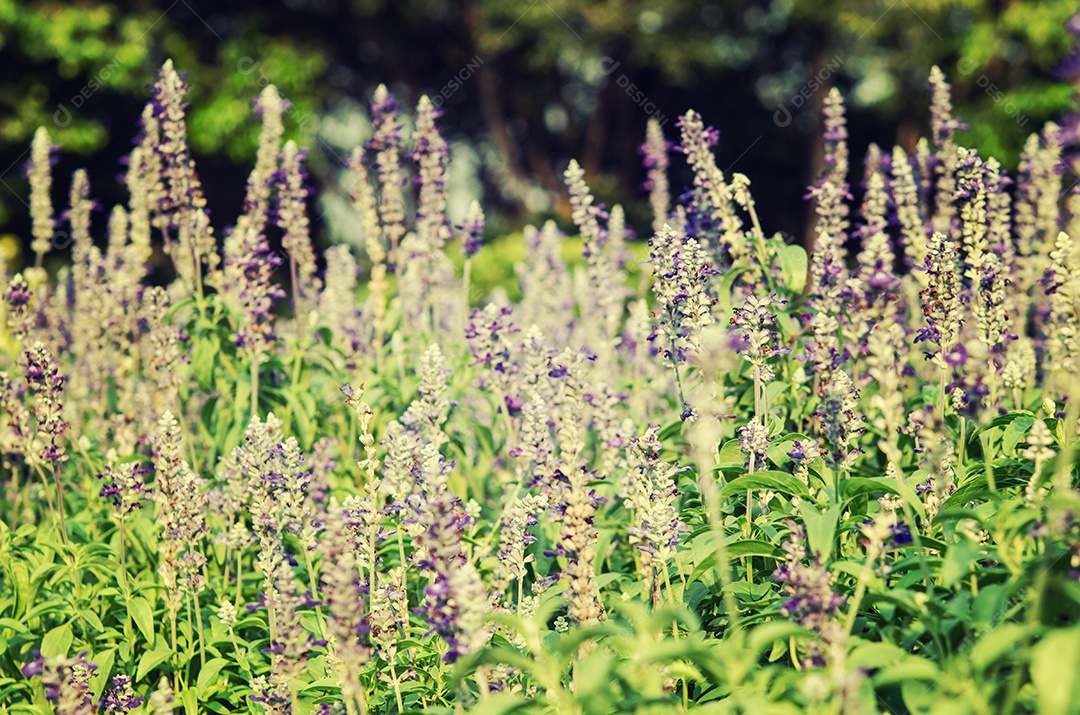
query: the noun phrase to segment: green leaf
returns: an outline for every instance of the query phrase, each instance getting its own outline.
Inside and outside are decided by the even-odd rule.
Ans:
[[[890,642],[870,642],[861,644],[851,652],[848,662],[854,668],[860,668],[864,670],[876,670],[901,660],[908,654],[902,648]]]
[[[787,244],[778,248],[777,251],[784,279],[784,284],[793,295],[797,295],[801,293],[806,283],[808,263],[807,254],[803,246]]]
[[[842,497],[847,500],[860,496],[887,493],[899,495],[900,491],[895,479],[889,478],[850,477],[841,481],[840,488]]]
[[[205,387],[212,385],[215,359],[220,350],[220,342],[216,335],[211,334],[204,339],[197,339],[191,355],[191,368],[196,379]]]
[[[26,633],[30,631],[21,623],[11,618],[0,618],[0,628],[6,628],[14,630],[19,633]]]
[[[901,695],[908,712],[914,715],[928,715],[933,711],[935,704],[940,705],[940,699],[931,687],[925,683],[918,680],[906,680],[901,683]]]
[[[909,655],[899,662],[885,667],[873,677],[874,684],[878,686],[890,685],[915,680],[936,681],[941,677],[941,672],[938,666],[929,660],[917,656]]]
[[[109,649],[99,653],[94,654],[92,660],[99,667],[90,680],[90,684],[93,697],[95,701],[99,699],[109,680],[116,654],[114,649]]]
[[[745,456],[739,446],[737,440],[733,439],[725,443],[720,450],[717,462],[717,466],[721,467],[742,466],[745,461]]]
[[[1033,649],[1030,672],[1039,706],[1039,712],[1043,715],[1074,715],[1080,712],[1080,625],[1071,628],[1053,631],[1045,636]]]
[[[132,598],[128,603],[128,612],[129,614],[148,643],[152,644],[154,640],[153,609],[145,598],[136,596]]]
[[[681,420],[674,420],[658,431],[657,438],[659,441],[663,442],[681,433],[684,422]]]
[[[70,623],[66,623],[51,630],[43,637],[40,649],[42,655],[48,657],[66,656],[73,640],[72,628]]]
[[[768,458],[777,466],[782,466],[792,461],[787,455],[788,452],[792,451],[795,440],[808,440],[806,436],[796,433],[791,433],[775,439],[771,441],[766,453]]]
[[[987,425],[987,429],[997,427],[1005,426],[1009,424],[1019,416],[1024,415],[1031,416],[1034,420],[1034,414],[1030,412],[1026,411],[1013,411],[1006,414],[997,416]]]
[[[758,654],[764,651],[767,646],[773,643],[786,640],[791,637],[804,634],[805,630],[796,623],[789,621],[777,621],[763,624],[755,627],[750,631],[747,642],[747,648],[752,652]]]
[[[754,556],[779,557],[782,553],[779,548],[768,542],[760,540],[741,540],[728,545],[728,555],[733,558],[747,556]]]
[[[972,565],[981,552],[979,545],[967,539],[965,539],[950,545],[944,557],[940,572],[943,585],[947,587],[952,587],[970,571]]]
[[[748,266],[732,267],[725,273],[718,290],[718,303],[723,313],[727,314],[733,312],[732,294],[732,290],[735,283],[741,274],[749,270]]]
[[[85,609],[79,612],[80,614],[97,633],[101,633],[106,629],[96,613],[89,609]]]
[[[482,700],[468,711],[473,715],[505,715],[521,709],[530,703],[516,693],[502,691]]]
[[[744,475],[729,482],[721,491],[721,499],[726,499],[750,489],[767,489],[791,495],[808,496],[808,490],[805,484],[795,476],[780,471],[761,471]]]
[[[1004,455],[1010,455],[1014,450],[1019,442],[1025,438],[1027,432],[1035,422],[1034,416],[1025,415],[1021,414],[1011,421],[1004,431],[1002,438],[1002,450]]]
[[[1010,653],[1015,654],[1019,653],[1023,644],[1027,640],[1030,630],[1028,626],[1016,624],[1004,624],[994,630],[977,642],[971,651],[968,659],[978,672],[982,672]]]
[[[196,693],[192,688],[187,688],[179,694],[179,701],[183,704],[185,715],[199,715],[198,710],[198,698]]]
[[[155,668],[164,663],[173,655],[171,648],[163,640],[159,638],[153,649],[144,653],[139,662],[136,673],[136,682],[140,681],[150,672]]]
[[[215,684],[221,670],[228,662],[222,658],[211,658],[203,667],[199,673],[196,686],[196,690],[199,698],[205,698],[209,688]]]
[[[811,549],[823,562],[828,561],[831,557],[838,521],[843,508],[843,504],[834,504],[824,511],[819,512],[807,502],[802,502],[799,510],[806,528],[807,538]]]

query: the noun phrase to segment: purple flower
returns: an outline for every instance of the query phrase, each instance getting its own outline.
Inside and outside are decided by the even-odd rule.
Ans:
[[[470,205],[463,223],[458,229],[461,236],[461,250],[466,257],[470,257],[476,254],[484,244],[485,217],[478,201],[473,201]]]
[[[846,600],[832,590],[832,574],[815,557],[807,563],[806,537],[804,528],[790,519],[784,523],[792,530],[789,537],[782,545],[786,557],[785,561],[773,574],[773,579],[783,586],[788,598],[781,604],[780,613],[795,620],[808,630],[816,634],[817,639],[807,644],[807,655],[811,665],[823,665],[831,646],[844,636],[843,628],[839,623],[840,611]]]
[[[106,692],[98,704],[99,715],[125,715],[140,706],[144,702],[144,698],[137,696],[131,685],[132,680],[130,676],[124,675],[119,675],[112,678],[112,688]]]
[[[104,472],[97,475],[104,483],[99,493],[100,497],[108,499],[112,502],[116,515],[121,519],[128,514],[143,507],[142,502],[152,494],[152,489],[146,487],[141,477],[148,472],[137,463],[133,463],[116,469],[110,466]]]
[[[40,677],[46,699],[53,704],[57,715],[93,715],[94,711],[89,684],[89,680],[97,669],[97,665],[87,660],[85,651],[74,657],[63,656],[47,657],[35,651],[35,659],[23,665],[22,672],[26,678]]]

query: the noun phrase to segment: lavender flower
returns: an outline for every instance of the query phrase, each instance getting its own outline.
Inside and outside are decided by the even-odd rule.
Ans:
[[[834,86],[825,99],[824,137],[825,153],[823,160],[825,167],[817,185],[810,188],[808,196],[814,198],[818,221],[811,264],[811,289],[818,294],[828,294],[832,287],[846,283],[846,253],[844,247],[847,239],[848,209],[845,200],[849,198],[847,179],[849,160],[844,102],[838,90]]]
[[[953,201],[957,188],[957,174],[959,156],[953,138],[955,132],[965,128],[962,122],[952,116],[951,89],[940,69],[935,65],[931,71],[929,80],[932,91],[931,116],[931,126],[936,154],[936,164],[934,171],[938,178],[934,200],[935,211],[932,220],[933,230],[952,236],[956,215],[956,208]]]
[[[572,211],[572,219],[579,230],[584,243],[583,252],[586,258],[603,250],[606,239],[606,234],[601,225],[601,221],[607,219],[608,216],[602,205],[596,204],[584,178],[584,171],[576,160],[571,160],[565,173],[565,182],[569,192]]]
[[[461,239],[461,250],[467,258],[476,254],[484,244],[485,219],[483,211],[478,201],[474,200],[469,206],[463,223],[459,228]]]
[[[161,553],[159,569],[165,588],[165,602],[171,613],[175,615],[181,607],[181,589],[197,594],[204,583],[202,568],[206,561],[200,551],[199,543],[205,534],[206,497],[202,490],[202,479],[195,474],[184,457],[180,425],[170,412],[165,412],[159,421],[158,428],[153,438],[155,477],[153,488],[155,501],[158,505],[157,521],[162,530],[162,539],[159,545]]]
[[[433,343],[421,358],[420,376],[421,380],[417,396],[409,406],[401,418],[401,423],[415,431],[427,441],[438,447],[448,440],[441,427],[448,418],[452,405],[446,396],[448,391],[447,377],[452,373],[446,368],[445,359],[438,345]]]
[[[85,652],[75,657],[61,656],[47,657],[37,654],[35,659],[22,666],[22,674],[27,678],[40,677],[45,693],[46,700],[52,703],[57,715],[94,715],[94,710],[89,681],[97,669],[97,665],[87,660]]]
[[[619,246],[609,245],[609,231],[600,224],[610,217],[601,204],[596,204],[584,177],[584,170],[572,159],[563,177],[570,195],[571,216],[582,237],[588,287],[582,304],[589,307],[582,310],[585,341],[606,357],[610,354],[611,343],[623,314],[623,305],[626,291],[623,286],[623,273],[620,267]]]
[[[700,330],[714,321],[709,308],[716,302],[708,293],[708,277],[718,273],[710,264],[697,241],[677,233],[666,224],[650,241],[650,262],[653,267],[653,290],[656,300],[653,332],[649,337],[663,356],[666,365],[675,369],[698,351]]]
[[[939,232],[934,232],[922,268],[927,274],[927,287],[920,291],[921,304],[926,325],[918,331],[915,342],[928,341],[937,344],[937,352],[927,354],[943,371],[954,365],[962,364],[965,356],[959,352],[960,329],[962,322],[961,285],[954,244]]]
[[[137,463],[132,463],[115,469],[111,466],[106,467],[104,472],[96,476],[104,482],[98,496],[111,500],[116,516],[122,521],[127,514],[142,508],[142,502],[154,491],[145,486],[141,476],[148,472]]]
[[[564,316],[571,311],[573,304],[570,274],[562,257],[563,236],[553,221],[547,221],[539,231],[530,225],[524,228],[524,239],[528,260],[518,264],[516,271],[521,282],[522,299],[516,310],[523,325],[530,326],[535,324],[553,339],[568,337],[576,319],[571,318],[569,326]]]
[[[268,212],[273,179],[278,167],[280,144],[284,130],[282,119],[287,104],[274,85],[267,85],[260,94],[255,104],[255,110],[262,120],[255,166],[249,176],[243,211],[251,218],[252,224],[256,231],[262,231],[265,225]]]
[[[501,307],[491,303],[483,308],[474,309],[466,329],[465,335],[469,351],[473,359],[471,365],[481,365],[485,369],[481,379],[481,386],[486,389],[491,389],[500,397],[505,396],[515,371],[515,366],[512,356],[514,346],[511,339],[520,330],[510,319],[513,314],[511,307]]]
[[[798,439],[792,441],[792,450],[785,454],[794,462],[793,474],[805,484],[809,485],[809,466],[821,457],[821,453],[816,441],[807,439]]]
[[[386,279],[386,251],[382,243],[383,239],[375,193],[365,164],[363,148],[357,147],[346,162],[351,174],[352,188],[351,194],[353,207],[360,216],[360,223],[363,234],[365,251],[371,263],[371,270],[368,284],[369,294],[365,304],[365,313],[369,316],[367,321],[373,333],[371,337],[373,343],[381,344],[385,331],[386,302],[389,285]]]
[[[16,274],[8,283],[4,296],[7,309],[7,323],[17,341],[23,341],[29,333],[34,323],[34,313],[31,307],[31,302],[34,295],[22,274]]]
[[[649,199],[653,214],[652,228],[654,233],[659,233],[668,220],[668,212],[670,201],[668,182],[668,143],[665,139],[661,125],[655,118],[650,118],[647,123],[645,143],[639,149],[643,157],[643,163],[648,177],[644,187],[649,193]]]
[[[69,196],[68,220],[70,225],[72,242],[73,275],[76,291],[75,301],[80,300],[79,290],[87,291],[92,278],[89,273],[94,264],[100,262],[100,253],[94,244],[91,234],[91,214],[95,205],[90,196],[90,187],[86,170],[80,169],[73,172]]]
[[[273,328],[274,317],[273,304],[285,296],[284,290],[272,282],[273,271],[283,262],[278,254],[271,251],[267,240],[246,215],[242,215],[229,235],[225,239],[224,293],[226,301],[240,314],[240,322],[234,335],[234,342],[247,350],[259,360],[269,353],[275,339]]]
[[[887,316],[872,328],[867,339],[866,359],[868,375],[877,386],[876,393],[870,398],[870,406],[876,413],[873,423],[876,428],[885,434],[886,438],[881,444],[891,462],[899,461],[899,453],[894,441],[897,432],[904,422],[905,411],[904,402],[905,372],[909,369],[905,360],[910,350],[902,326],[891,316]]]
[[[252,524],[263,550],[277,545],[286,532],[298,536],[305,549],[313,548],[315,536],[307,498],[311,476],[305,465],[304,457],[294,437],[283,437],[283,422],[270,412],[264,422],[255,415],[249,424],[244,436],[244,444],[234,449],[234,457],[244,479],[248,480],[248,492],[251,496]]]
[[[447,196],[446,178],[449,155],[447,142],[441,136],[435,122],[441,113],[426,95],[420,98],[416,111],[416,124],[413,133],[414,146],[409,156],[418,163],[419,200],[417,207],[417,232],[422,242],[433,252],[441,251],[450,233],[446,217]],[[462,244],[467,256],[472,254]]]
[[[1072,392],[1070,375],[1074,375],[1080,368],[1080,270],[1080,261],[1072,238],[1064,232],[1058,235],[1055,250],[1050,253],[1051,263],[1047,275],[1051,297],[1048,325],[1049,330],[1048,349],[1050,364],[1056,367],[1056,377],[1068,392]]]
[[[597,504],[595,491],[587,486],[592,474],[583,467],[564,476],[565,482],[562,501],[558,508],[561,513],[561,526],[557,552],[566,558],[563,576],[567,583],[566,597],[569,603],[567,612],[574,623],[582,627],[593,625],[606,618],[600,595],[595,572],[597,530],[593,524]]]
[[[463,509],[460,499],[446,486],[446,469],[433,444],[429,443],[421,447],[423,468],[422,487],[423,497],[411,499],[416,521],[423,531],[416,538],[421,549],[417,555],[419,565],[431,573],[431,582],[425,589],[423,611],[431,631],[440,636],[449,648],[442,658],[446,662],[451,662],[480,648],[487,642],[489,634],[483,625],[488,603],[487,590],[474,566],[466,560],[460,538],[461,533],[472,521]]]
[[[869,172],[863,207],[863,223],[857,232],[862,242],[862,248],[858,257],[858,269],[852,279],[852,289],[863,308],[861,313],[867,323],[875,323],[884,308],[882,301],[888,299],[898,281],[893,274],[895,258],[887,231],[887,212],[889,197],[884,176],[879,170]]]
[[[287,141],[281,153],[280,160],[281,167],[276,177],[277,191],[277,225],[283,231],[282,246],[288,252],[293,286],[295,312],[300,315],[309,308],[321,289],[316,273],[316,262],[311,240],[306,205],[308,191],[305,186],[306,174],[303,164],[306,159],[306,152],[299,149],[293,141]]]
[[[30,211],[32,222],[32,236],[31,248],[35,255],[35,265],[40,267],[44,254],[51,249],[55,226],[51,196],[52,180],[51,170],[52,156],[56,149],[45,127],[39,127],[35,132],[31,148],[31,157],[26,171],[30,185]]]
[[[528,528],[539,523],[538,516],[548,505],[547,496],[528,495],[513,500],[507,507],[500,526],[499,539],[498,560],[495,567],[493,584],[497,589],[504,590],[513,580],[518,583],[518,605],[521,605],[521,585],[527,574],[527,564],[534,562],[534,555],[525,553],[529,546],[539,540]]]
[[[405,207],[403,190],[406,184],[406,178],[400,162],[400,154],[403,128],[400,110],[396,101],[384,85],[378,85],[371,101],[371,114],[375,130],[366,147],[374,153],[374,163],[379,181],[379,192],[378,211],[383,233],[390,242],[390,259],[392,263],[396,261],[398,243],[405,234]]]
[[[715,129],[705,126],[700,115],[693,111],[689,111],[677,121],[681,134],[681,142],[677,149],[685,154],[694,174],[694,187],[687,213],[687,232],[696,237],[718,265],[725,267],[743,258],[746,252],[741,220],[734,206],[731,188],[726,182],[722,171],[717,167],[711,147],[717,142],[719,134]]]
[[[65,460],[65,448],[60,440],[69,426],[62,418],[65,377],[59,373],[59,369],[50,352],[41,342],[35,342],[32,347],[24,351],[25,372],[27,385],[34,396],[34,402],[29,411],[34,417],[37,429],[36,441],[40,444],[40,451],[36,457],[45,462],[59,463]]]
[[[171,325],[168,318],[171,305],[166,293],[162,287],[153,287],[142,291],[142,305],[139,311],[138,323],[148,332],[144,338],[147,342],[146,357],[147,374],[161,392],[168,393],[179,385],[182,375],[178,367],[186,361],[185,344],[188,338],[182,329]]]
[[[644,579],[654,606],[659,605],[661,584],[668,581],[667,569],[683,536],[690,528],[680,520],[677,505],[679,491],[676,485],[677,476],[683,469],[660,459],[663,447],[658,438],[659,425],[649,424],[643,436],[630,439],[631,468],[619,492],[633,513],[632,525],[627,528],[631,542],[641,554]]]
[[[159,141],[159,126],[152,103],[144,107],[141,119],[142,134],[137,145],[128,157],[128,169],[124,180],[130,196],[128,207],[131,262],[138,265],[146,264],[151,254],[151,222],[164,195],[163,174],[160,157],[155,149]]]
[[[989,356],[987,377],[991,384],[988,404],[992,404],[995,398],[996,379],[1003,367],[1004,357],[1009,343],[1017,337],[1011,333],[1009,316],[1006,306],[1006,287],[1009,282],[1004,273],[1004,268],[998,254],[990,252],[984,255],[973,291],[972,309],[975,323],[979,331],[979,336]]]
[[[98,705],[98,715],[126,715],[142,705],[145,699],[137,695],[131,685],[132,681],[131,677],[126,675],[113,676],[111,682],[112,688],[103,696]]]
[[[840,647],[844,638],[844,629],[839,622],[840,609],[846,600],[834,592],[832,587],[833,577],[815,556],[807,565],[806,537],[804,528],[789,519],[786,523],[791,532],[788,538],[782,545],[786,557],[785,562],[773,574],[773,578],[783,586],[789,597],[781,606],[781,614],[795,620],[818,637],[807,646],[807,666],[824,666],[831,653]]]
[[[900,224],[906,265],[909,269],[921,262],[926,252],[927,237],[925,223],[921,214],[918,186],[916,184],[911,160],[901,147],[897,146],[893,151],[891,166],[893,191],[892,195],[895,205],[896,217]]]
[[[25,404],[23,391],[18,388],[6,371],[0,371],[0,411],[5,429],[0,434],[0,448],[5,456],[5,463],[8,455],[18,455],[26,460],[28,455],[32,454],[32,430],[30,426],[30,416]]]
[[[768,362],[775,356],[786,354],[789,349],[782,347],[776,331],[776,321],[772,311],[772,306],[783,306],[787,301],[779,298],[773,293],[762,299],[751,293],[747,295],[741,307],[735,309],[731,324],[737,350],[753,366],[756,380],[763,384],[775,379],[772,369]]]
[[[408,607],[405,588],[405,567],[391,568],[387,576],[376,574],[376,583],[370,590],[371,613],[369,618],[372,644],[378,656],[389,663],[394,664],[398,648],[399,634],[408,621]]]
[[[827,454],[832,468],[845,470],[849,468],[860,450],[853,444],[865,430],[866,417],[857,412],[860,392],[844,371],[838,370],[833,372],[830,380],[823,388],[823,395],[815,415],[821,419],[821,430],[831,449]]]
[[[318,312],[321,324],[330,329],[334,345],[345,354],[347,359],[351,361],[367,347],[363,313],[357,304],[357,288],[358,266],[349,245],[341,244],[326,249],[326,262],[325,285],[319,299]]]
[[[554,479],[558,466],[554,454],[554,446],[548,421],[549,417],[545,400],[534,391],[525,402],[522,409],[522,417],[517,446],[511,451],[510,456],[516,458],[519,481],[531,487],[539,486],[543,495],[548,495],[554,487]]]
[[[157,688],[151,695],[148,703],[154,715],[173,715],[174,711],[175,695],[166,677],[162,675]]]
[[[744,425],[738,429],[738,444],[746,459],[744,466],[747,471],[752,473],[765,464],[766,457],[769,441],[769,430],[759,417],[753,417]]]
[[[163,191],[159,197],[154,219],[157,226],[166,233],[166,249],[172,256],[180,276],[190,287],[201,291],[201,271],[204,263],[212,273],[218,262],[212,229],[206,207],[206,201],[188,148],[184,96],[187,90],[182,77],[174,68],[171,60],[167,60],[162,67],[157,81],[153,84],[151,105],[156,129],[160,134],[153,148],[159,158]]]
[[[356,704],[363,701],[364,691],[358,675],[369,657],[369,631],[365,616],[363,587],[357,576],[357,564],[353,550],[345,513],[340,507],[334,506],[329,510],[327,527],[320,544],[323,560],[321,580],[324,599],[327,610],[327,634],[331,637],[335,655],[342,666],[338,669],[343,698]]]

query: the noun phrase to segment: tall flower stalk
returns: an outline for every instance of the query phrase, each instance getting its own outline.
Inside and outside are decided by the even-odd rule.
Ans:
[[[709,308],[716,302],[708,293],[708,278],[716,273],[698,242],[665,225],[650,241],[650,259],[654,279],[652,288],[656,301],[652,333],[649,337],[663,357],[665,365],[673,370],[678,388],[680,402],[685,404],[685,398],[680,366],[698,351],[701,330],[714,321]]]

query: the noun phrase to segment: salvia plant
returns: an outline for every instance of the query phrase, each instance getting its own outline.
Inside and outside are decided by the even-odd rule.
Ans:
[[[260,713],[264,714],[713,712],[718,713],[1077,713],[1080,700],[1080,495],[1075,464],[1080,391],[1080,203],[1055,125],[1031,136],[1016,174],[960,145],[944,74],[931,73],[931,135],[912,151],[869,147],[856,176],[839,91],[824,101],[824,170],[808,191],[817,217],[812,253],[765,232],[747,176],[722,172],[713,152],[720,135],[690,110],[670,138],[651,121],[641,149],[654,221],[636,243],[621,206],[602,207],[576,161],[564,172],[573,226],[526,227],[514,291],[480,292],[470,275],[495,252],[479,202],[455,219],[447,215],[448,151],[432,101],[420,99],[413,120],[384,86],[372,93],[372,135],[351,154],[344,175],[363,241],[315,251],[303,148],[283,139],[284,98],[270,85],[254,102],[261,140],[239,217],[216,233],[187,139],[184,78],[167,62],[155,81],[123,179],[130,199],[102,216],[84,171],[70,178],[67,207],[54,205],[51,137],[40,129],[28,154],[33,256],[19,274],[4,266],[0,376],[0,713]],[[173,281],[151,286],[147,265],[159,245],[172,263]],[[71,262],[50,275],[54,233],[71,235]],[[691,185],[676,193],[669,172],[684,160]]]

